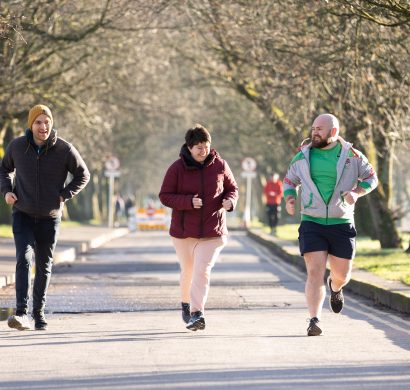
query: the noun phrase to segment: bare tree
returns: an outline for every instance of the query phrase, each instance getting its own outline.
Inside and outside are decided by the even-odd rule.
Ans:
[[[200,2],[186,1],[187,19],[191,25],[198,50],[188,56],[204,74],[216,77],[234,88],[257,105],[274,124],[277,134],[293,147],[308,133],[299,123],[310,124],[311,118],[319,112],[325,110],[333,112],[340,117],[345,125],[347,137],[366,153],[377,168],[382,184],[370,198],[370,212],[374,219],[374,228],[383,248],[400,246],[400,240],[389,204],[391,196],[391,160],[396,142],[403,142],[407,136],[402,125],[408,111],[408,63],[404,60],[408,55],[408,29],[406,24],[387,29],[350,12],[343,13],[343,9],[336,13],[333,2],[259,1],[254,3],[235,1],[227,3],[214,0]]]

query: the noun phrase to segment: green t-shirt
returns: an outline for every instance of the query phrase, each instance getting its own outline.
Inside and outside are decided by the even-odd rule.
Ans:
[[[311,177],[325,203],[328,204],[333,194],[336,183],[337,175],[337,164],[341,151],[341,144],[337,143],[332,149],[327,149],[311,148],[309,157]]]

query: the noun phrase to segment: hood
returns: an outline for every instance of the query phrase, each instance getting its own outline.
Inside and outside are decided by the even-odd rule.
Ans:
[[[27,130],[26,128],[25,134],[27,141],[29,145],[33,145],[36,149],[38,148],[40,154],[41,154],[45,151],[46,152],[57,143],[57,132],[54,128],[50,131],[50,135],[45,144],[39,147],[34,141],[33,135],[32,131],[28,128]]]
[[[205,160],[203,164],[200,163],[193,159],[193,158],[186,144],[184,144],[181,148],[180,153],[180,157],[184,163],[185,167],[190,170],[198,169],[202,169],[207,166],[211,165],[215,160],[219,156],[215,149],[211,149],[209,154]]]

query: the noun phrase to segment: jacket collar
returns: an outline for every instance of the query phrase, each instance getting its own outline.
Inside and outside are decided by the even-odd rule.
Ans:
[[[338,136],[338,141],[342,146],[343,149],[350,149],[352,146],[352,144],[344,140],[342,137]],[[307,144],[306,144],[301,147],[301,151],[305,153],[306,151],[311,149],[312,145],[312,142],[311,142]]]
[[[193,159],[193,158],[186,144],[185,144],[181,147],[180,156],[186,168],[190,170],[201,169],[212,164],[216,158],[217,156],[217,152],[213,149],[212,149],[207,157],[204,162],[204,164],[202,164]]]
[[[30,144],[37,150],[39,154],[41,154],[45,151],[46,152],[57,143],[57,131],[54,129],[51,130],[50,135],[45,144],[39,146],[35,143],[31,129],[27,128],[29,129],[26,129],[25,134],[28,144]]]

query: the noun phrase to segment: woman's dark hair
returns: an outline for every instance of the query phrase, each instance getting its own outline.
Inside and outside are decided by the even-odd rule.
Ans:
[[[207,142],[211,143],[211,136],[208,130],[203,126],[199,124],[197,124],[192,128],[191,128],[186,132],[185,139],[186,145],[191,148],[195,145],[199,144],[200,143]]]

